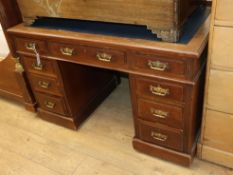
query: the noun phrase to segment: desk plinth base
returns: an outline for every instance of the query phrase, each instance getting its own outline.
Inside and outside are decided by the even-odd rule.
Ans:
[[[38,110],[38,114],[41,119],[57,124],[65,127],[71,129],[76,130],[77,128],[77,127],[73,118],[64,117],[63,115],[57,114],[47,111],[44,110],[39,108]]]
[[[165,160],[187,167],[190,166],[193,160],[194,154],[196,149],[194,149],[193,153],[189,154],[187,154],[179,152],[169,149],[152,144],[148,143],[136,138],[134,138],[133,141],[133,145],[134,149],[140,152]]]

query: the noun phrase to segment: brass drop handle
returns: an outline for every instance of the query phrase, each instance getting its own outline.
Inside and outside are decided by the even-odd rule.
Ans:
[[[160,85],[156,86],[157,87],[151,85],[150,88],[151,93],[158,96],[163,96],[164,97],[168,95],[169,95],[170,91],[169,89],[162,88]]]
[[[152,115],[158,118],[165,119],[168,117],[169,113],[164,111],[152,108],[150,110]]]
[[[157,132],[152,131],[151,133],[151,137],[156,140],[163,142],[165,142],[168,138],[168,136]]]
[[[150,61],[149,59],[148,63],[148,67],[149,65],[150,69],[160,71],[166,71],[168,68],[168,63],[163,63],[159,61]]]
[[[43,70],[43,65],[42,64],[38,65],[35,63],[33,63],[32,66],[34,70],[41,71]]]
[[[26,49],[29,50],[33,51],[35,53],[36,59],[36,63],[33,64],[33,68],[36,70],[42,70],[42,66],[43,68],[41,61],[40,55],[37,49],[36,44],[37,43],[32,42],[30,43],[26,43]]]
[[[107,62],[111,62],[112,58],[113,57],[109,54],[105,53],[97,53],[97,55],[96,56],[99,61]]]
[[[36,48],[36,44],[33,42],[29,43],[26,43],[25,46],[27,50],[32,50],[33,52]]]
[[[40,81],[39,80],[38,84],[41,88],[48,89],[50,85],[50,82]]]
[[[65,48],[60,48],[61,53],[66,56],[73,56],[74,50],[73,48],[63,47]]]
[[[45,102],[45,106],[49,109],[54,109],[56,104],[54,102],[46,101]]]

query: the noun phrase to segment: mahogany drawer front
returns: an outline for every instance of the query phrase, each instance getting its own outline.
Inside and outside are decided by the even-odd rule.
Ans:
[[[136,88],[136,92],[139,97],[143,97],[148,99],[151,100],[165,99],[167,100],[178,101],[182,102],[184,99],[184,88],[183,86],[172,83],[165,82],[161,82],[158,80],[153,80],[153,81],[141,79],[136,79],[135,82]]]
[[[85,47],[77,45],[67,44],[58,43],[54,42],[50,42],[48,45],[49,50],[52,55],[52,56],[60,58],[64,58],[72,60],[79,59],[85,56],[86,51]]]
[[[45,41],[32,39],[22,38],[15,38],[16,48],[17,51],[29,53],[35,53],[34,50],[35,47],[36,49],[39,54],[43,54],[47,53],[47,47]]]
[[[183,127],[183,109],[179,107],[171,106],[173,105],[168,105],[160,103],[152,102],[138,98],[138,115],[141,119],[153,122],[157,122],[162,123],[169,126],[180,129],[184,128]]]
[[[182,130],[172,129],[172,128],[161,125],[157,125],[147,122],[139,121],[138,125],[139,127],[139,138],[145,141],[169,148],[180,151],[183,151],[183,134]]]
[[[218,20],[229,21],[233,21],[233,13],[232,15],[233,4],[231,0],[219,0],[217,1],[216,12],[216,19]]]
[[[61,88],[58,80],[53,78],[43,77],[45,76],[40,76],[33,74],[29,74],[29,79],[32,87],[35,91],[40,92],[44,92],[49,94],[60,95],[60,96],[62,95],[61,90]]]
[[[56,61],[54,61],[46,59],[41,59],[41,65],[39,66],[37,66],[36,62],[36,58],[30,57],[23,57],[24,68],[25,67],[27,71],[28,72],[38,74],[54,77],[57,77],[56,68]]]
[[[62,97],[56,97],[47,95],[40,93],[35,93],[36,98],[39,105],[39,107],[43,109],[51,112],[56,113],[63,115],[69,115],[69,114],[66,109],[65,103]]]
[[[56,57],[63,58],[70,60],[79,61],[87,63],[93,63],[99,65],[110,67],[118,67],[123,65],[126,64],[126,58],[124,52],[114,50],[110,49],[103,49],[91,47],[75,45],[64,44],[56,43],[49,43],[49,49],[51,54]]]
[[[151,55],[149,55],[129,54],[128,57],[131,63],[131,68],[134,69],[142,71],[146,73],[159,74],[171,74],[181,76],[185,76],[186,69],[186,65],[185,62],[181,61],[174,60],[170,59],[161,58],[157,56]]]

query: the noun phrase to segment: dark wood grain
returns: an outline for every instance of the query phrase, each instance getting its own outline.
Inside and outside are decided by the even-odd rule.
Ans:
[[[201,116],[199,115],[201,110],[202,96],[201,92],[203,88],[204,67],[206,60],[206,47],[208,38],[209,18],[203,24],[188,44],[176,44],[148,41],[140,39],[125,38],[76,32],[27,27],[21,24],[13,27],[8,30],[9,35],[16,41],[14,44],[15,51],[26,63],[28,59],[36,58],[34,54],[25,48],[25,39],[37,43],[42,60],[48,60],[53,63],[55,69],[48,74],[36,71],[30,71],[30,63],[26,65],[27,75],[33,87],[36,84],[32,80],[31,74],[39,75],[46,79],[51,79],[51,74],[55,74],[52,79],[55,78],[62,93],[54,93],[57,90],[51,89],[54,94],[44,91],[44,96],[61,99],[64,106],[63,112],[49,110],[41,106],[44,102],[39,102],[39,116],[44,119],[70,128],[77,129],[89,115],[112,90],[116,87],[117,79],[114,70],[129,73],[131,95],[135,130],[135,137],[133,141],[134,148],[142,152],[181,164],[189,166],[195,153],[197,139]],[[148,62],[151,59],[155,61],[165,62],[169,64],[168,69],[163,72],[156,70],[148,70]],[[166,120],[158,119],[151,119],[151,114],[147,112],[151,107],[166,111],[170,114]],[[111,57],[110,61],[104,61],[98,60],[97,53],[105,53],[104,59]],[[33,92],[37,97],[38,89],[33,89]],[[65,55],[62,50],[69,53]],[[154,133],[162,132],[158,135]],[[162,138],[155,139],[157,136]]]
[[[0,20],[2,28],[4,33],[11,53],[9,55],[3,62],[0,62],[0,93],[3,97],[4,96],[18,100],[24,103],[27,110],[35,111],[35,102],[33,97],[28,83],[26,79],[25,80],[25,75],[26,74],[22,73],[15,72],[15,63],[14,59],[18,56],[14,51],[15,51],[15,46],[12,39],[8,34],[6,31],[9,28],[22,22],[22,20],[20,12],[17,5],[16,0],[0,0]]]

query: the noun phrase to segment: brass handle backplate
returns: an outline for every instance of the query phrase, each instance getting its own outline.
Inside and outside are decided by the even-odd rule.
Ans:
[[[49,109],[54,109],[56,104],[54,102],[46,101],[45,102],[45,106]]]
[[[168,68],[168,63],[163,63],[159,61],[148,61],[148,67],[149,65],[150,69],[160,71],[166,71]]]
[[[74,50],[73,48],[63,47],[65,48],[61,48],[60,50],[63,55],[68,56],[73,56]]]
[[[151,93],[158,96],[164,96],[162,97],[169,95],[170,91],[169,89],[162,88],[160,85],[156,86],[157,87],[151,85],[150,88]]]
[[[105,53],[97,53],[97,55],[96,56],[99,61],[107,62],[111,62],[112,58],[113,57],[109,54]]]
[[[152,108],[150,110],[152,115],[159,118],[164,119],[166,119],[168,117],[169,113],[164,111]]]
[[[38,84],[41,88],[48,89],[50,85],[50,82],[40,81],[39,80]]]
[[[30,43],[26,43],[25,46],[27,50],[30,50],[35,51],[36,49],[36,44],[32,42]]]
[[[151,137],[156,140],[163,142],[165,142],[168,138],[168,136],[157,132],[153,132],[153,130],[151,133]]]
[[[34,70],[41,71],[43,70],[43,65],[42,64],[38,65],[35,63],[33,63],[32,66]]]

